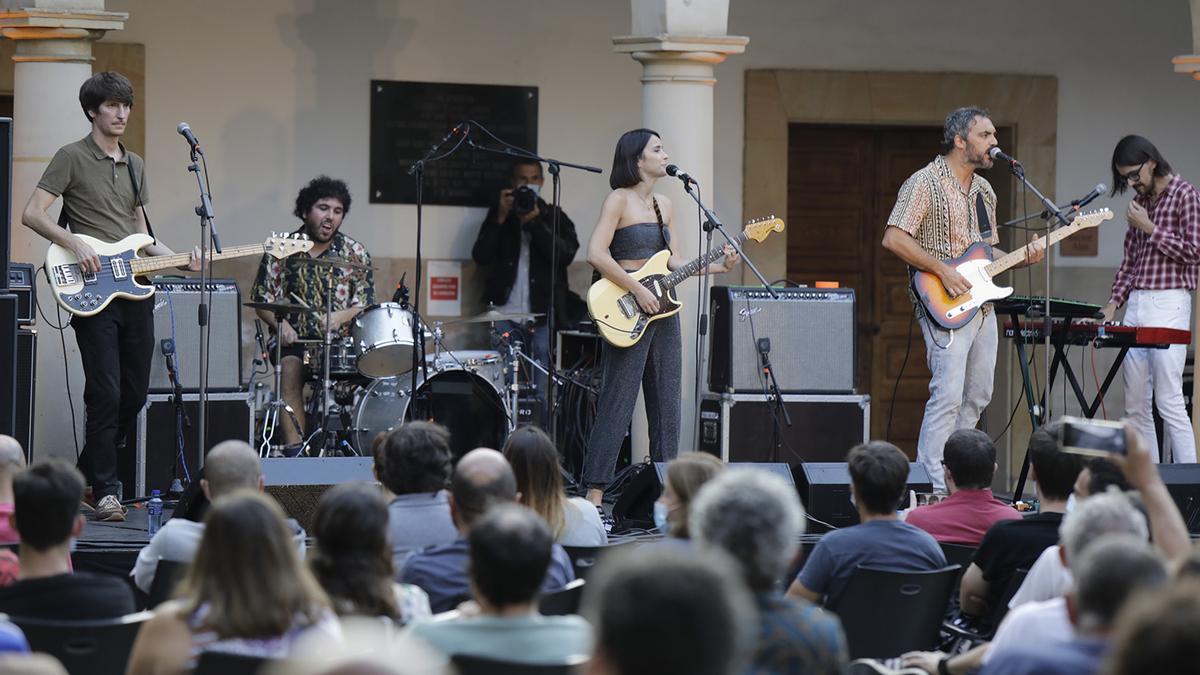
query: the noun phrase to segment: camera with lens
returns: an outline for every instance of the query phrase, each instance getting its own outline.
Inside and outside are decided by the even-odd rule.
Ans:
[[[513,211],[519,215],[525,215],[533,211],[537,205],[539,191],[539,187],[535,184],[529,184],[513,189],[512,193],[513,201]]]

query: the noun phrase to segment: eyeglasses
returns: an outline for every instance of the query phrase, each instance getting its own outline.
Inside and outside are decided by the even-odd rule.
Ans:
[[[1128,182],[1131,180],[1139,179],[1141,171],[1147,160],[1140,163],[1136,169],[1126,174],[1120,174],[1119,176],[1122,182]]]

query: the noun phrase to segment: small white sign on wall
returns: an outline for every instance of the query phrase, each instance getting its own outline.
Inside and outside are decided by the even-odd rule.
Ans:
[[[462,271],[462,262],[455,260],[430,260],[426,266],[427,277],[425,281],[426,294],[423,312],[426,316],[456,317],[461,315]]]

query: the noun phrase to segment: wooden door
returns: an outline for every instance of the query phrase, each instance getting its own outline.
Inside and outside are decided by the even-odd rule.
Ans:
[[[858,391],[872,395],[871,438],[891,440],[913,458],[926,399],[929,375],[920,328],[914,323],[905,264],[881,246],[883,231],[903,181],[938,155],[942,133],[940,127],[886,127],[792,124],[789,129],[788,218],[788,279],[803,284],[832,280],[857,291],[856,384]],[[988,177],[998,194],[1000,222],[1008,216],[1011,185],[1006,174],[992,169]],[[1011,129],[1000,129],[997,134],[1002,143],[1012,137]]]

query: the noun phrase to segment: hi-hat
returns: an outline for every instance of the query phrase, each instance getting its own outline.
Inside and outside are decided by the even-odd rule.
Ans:
[[[278,315],[286,314],[309,313],[313,311],[308,307],[296,304],[260,302],[247,302],[242,305],[254,309],[263,310]]]
[[[298,256],[295,259],[303,263],[321,267],[366,270],[374,271],[376,268],[370,265],[333,258],[313,258],[309,256]]]

